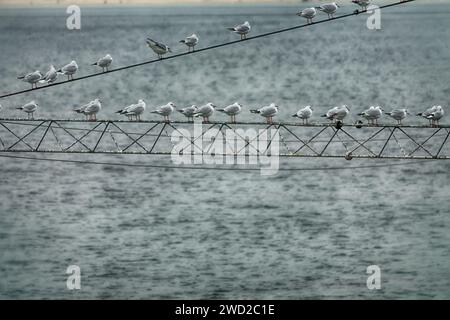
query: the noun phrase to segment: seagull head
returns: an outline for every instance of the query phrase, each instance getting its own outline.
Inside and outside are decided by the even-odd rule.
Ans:
[[[176,108],[176,105],[172,102],[170,102],[167,104],[174,108]]]
[[[340,5],[335,2],[332,3],[335,5],[336,5],[336,7],[340,8]]]
[[[245,21],[244,24],[246,26],[250,26],[250,23],[247,21]]]
[[[212,103],[211,103],[206,104],[214,109],[215,108],[217,108],[217,106],[216,106]]]
[[[306,106],[306,108],[310,109],[312,112],[314,110],[312,106]]]

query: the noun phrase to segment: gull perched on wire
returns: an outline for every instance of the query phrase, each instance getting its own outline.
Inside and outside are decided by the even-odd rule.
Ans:
[[[74,109],[75,112],[83,114],[86,116],[87,120],[95,121],[97,120],[96,116],[99,111],[100,113],[101,107],[102,109],[100,98],[99,100],[98,98],[94,100],[85,105],[82,106]]]
[[[38,82],[42,84],[47,83],[49,84],[55,82],[57,79],[58,74],[54,66],[52,64],[49,69],[45,75]]]
[[[236,115],[240,113],[242,109],[242,105],[237,102],[234,103],[224,108],[218,109],[217,110],[217,111],[222,112],[230,116],[231,117],[231,121],[232,123],[236,123]]]
[[[177,111],[181,113],[189,119],[187,120],[193,121],[193,117],[194,117],[196,110],[197,112],[197,107],[196,105],[192,105],[190,106],[179,110]]]
[[[17,108],[19,110],[21,110],[28,114],[28,119],[34,119],[34,114],[36,111],[38,107],[38,104],[33,100],[22,106]]]
[[[347,105],[342,105],[344,106],[337,107],[331,108],[333,109],[328,110],[326,114],[322,115],[322,117],[326,117],[328,120],[332,120],[334,122],[339,121],[343,121],[345,117],[349,114],[350,110]]]
[[[303,17],[307,19],[307,23],[310,24],[312,23],[312,19],[316,16],[317,12],[317,10],[313,7],[309,8],[308,8],[301,10],[303,11],[298,12],[297,15]]]
[[[267,123],[269,124],[273,124],[273,117],[277,115],[279,107],[274,103],[272,103],[268,106],[265,106],[259,109],[254,109],[249,111],[252,113],[259,114],[267,119]]]
[[[316,9],[323,12],[327,14],[329,19],[330,19],[334,18],[334,14],[335,14],[339,7],[339,5],[335,2],[331,2],[333,3],[327,3],[314,8]]]
[[[37,83],[41,80],[43,76],[41,72],[38,70],[34,71],[25,75],[18,76],[17,79],[24,80],[22,81],[27,82],[31,84],[32,88],[37,88]]]
[[[408,114],[410,114],[408,110],[406,109],[395,109],[390,112],[386,112],[386,114],[396,120],[398,121],[396,122],[400,125],[402,124],[402,120],[405,119]]]
[[[352,0],[352,3],[359,5],[363,11],[366,10],[367,10],[367,8],[370,4],[370,0]]]
[[[309,118],[311,118],[313,112],[313,108],[310,106],[306,106],[295,113],[292,117],[296,117],[302,119],[302,122],[303,124],[308,123]]]
[[[374,125],[378,125],[378,120],[381,116],[383,112],[383,109],[379,106],[371,106],[370,108],[357,115],[361,116],[367,120],[368,120],[368,123]]]
[[[146,42],[149,47],[150,48],[157,54],[159,59],[162,59],[164,55],[170,52],[172,52],[170,48],[168,46],[153,40],[151,38],[147,38],[147,40]]]
[[[158,107],[158,109],[153,111],[151,111],[151,113],[155,113],[164,116],[164,120],[167,122],[171,121],[170,120],[169,118],[170,114],[172,114],[176,107],[176,105],[172,102],[170,102],[165,105]]]
[[[211,103],[207,103],[207,104],[200,107],[195,111],[194,116],[197,117],[201,116],[203,118],[203,122],[206,123],[210,122],[209,121],[209,117],[213,114],[216,107],[215,105]]]
[[[231,28],[226,28],[229,30],[235,32],[235,33],[240,35],[241,39],[246,39],[246,35],[250,32],[251,28],[250,23],[247,21],[244,22],[244,23]]]
[[[140,121],[141,120],[141,116],[145,110],[146,108],[146,104],[143,99],[139,99],[137,104],[133,104],[126,107],[121,110],[117,111],[116,113],[127,116],[129,120],[133,120],[133,116],[134,116],[136,121]]]
[[[196,34],[192,34],[192,35],[187,37],[183,40],[182,40],[179,42],[185,44],[188,48],[188,52],[191,52],[191,47],[193,52],[194,50],[195,52],[195,47],[198,43],[199,39],[197,35]]]
[[[73,75],[77,72],[78,68],[77,62],[73,60],[68,64],[63,67],[57,71],[58,73],[66,75],[68,78],[68,80],[72,79],[73,81]]]
[[[444,111],[442,107],[443,106],[434,106],[421,113],[418,113],[417,116],[420,116],[430,121],[430,125],[439,125],[439,121],[444,115]]]
[[[102,68],[102,72],[108,71],[109,66],[110,66],[113,61],[113,59],[110,54],[108,54],[106,55],[98,60],[98,61],[92,64],[92,65],[101,67]]]

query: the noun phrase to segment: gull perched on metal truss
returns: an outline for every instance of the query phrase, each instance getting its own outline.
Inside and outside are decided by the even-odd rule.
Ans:
[[[229,30],[235,32],[235,33],[240,35],[241,39],[246,39],[246,35],[250,32],[251,28],[250,23],[247,21],[244,22],[244,23],[231,28],[226,28]]]
[[[429,120],[431,126],[432,125],[439,125],[439,121],[444,115],[444,111],[442,107],[443,106],[434,106],[421,113],[418,113],[417,115]]]
[[[398,121],[396,122],[400,125],[402,124],[402,120],[405,119],[408,114],[410,114],[408,110],[406,109],[395,109],[390,112],[386,112],[385,114],[393,118],[394,119]]]
[[[47,83],[49,84],[55,82],[57,79],[58,73],[53,65],[51,65],[49,69],[45,75],[38,81],[42,84]]]
[[[78,68],[77,62],[73,60],[68,64],[63,67],[57,71],[58,73],[66,75],[68,78],[68,80],[72,79],[73,81],[73,75],[77,72]]]
[[[303,124],[308,123],[309,118],[311,118],[313,112],[313,108],[310,106],[306,106],[295,113],[292,117],[296,117],[300,119],[302,119]]]
[[[323,12],[327,14],[329,19],[334,18],[334,14],[335,14],[339,7],[339,5],[335,2],[331,2],[333,3],[327,3],[314,8],[316,9]]]
[[[144,112],[146,108],[146,104],[143,99],[139,99],[137,104],[133,104],[126,107],[121,110],[117,111],[116,113],[127,116],[129,120],[133,120],[134,116],[136,121],[141,121],[141,116]]]
[[[183,40],[182,40],[179,42],[185,44],[188,48],[188,52],[191,52],[191,47],[193,52],[194,50],[195,52],[195,47],[198,43],[199,39],[197,35],[196,34],[192,34],[192,35],[187,37]]]
[[[101,102],[98,98],[94,100],[89,102],[89,103],[74,109],[72,110],[80,114],[84,114],[86,118],[86,120],[95,121],[97,120],[96,116],[99,111],[100,113],[101,107]]]
[[[232,123],[236,123],[236,115],[240,113],[242,109],[242,105],[237,102],[234,103],[226,107],[221,109],[217,109],[217,111],[222,112],[230,116],[231,117],[231,121]]]
[[[344,106],[336,107],[335,107],[329,110],[328,111],[326,114],[322,115],[322,117],[326,117],[328,120],[332,120],[333,122],[338,121],[343,121],[345,117],[349,114],[350,110],[347,105],[342,105]]]
[[[147,38],[147,45],[157,54],[159,59],[162,59],[164,55],[170,52],[172,52],[170,48],[168,46],[153,40],[151,38]]]
[[[203,118],[203,122],[206,123],[210,122],[209,121],[209,117],[213,114],[216,107],[213,103],[207,103],[207,104],[200,107],[195,111],[194,116],[197,117],[201,116]]]
[[[31,84],[32,88],[37,88],[37,83],[41,80],[43,76],[41,72],[38,70],[34,71],[25,75],[18,76],[17,79],[24,80],[22,81],[27,82]]]
[[[378,120],[381,116],[383,112],[383,109],[379,106],[371,106],[371,107],[363,112],[358,114],[360,116],[361,116],[367,120],[369,124],[376,125],[374,124],[378,125]]]
[[[34,119],[34,114],[36,111],[38,107],[38,104],[33,100],[22,106],[17,108],[19,110],[21,110],[28,114],[28,119]]]
[[[194,121],[193,120],[193,116],[194,118],[195,113],[197,110],[197,106],[195,105],[191,105],[191,106],[178,110],[177,111],[181,113],[188,118],[188,120]]]
[[[312,23],[312,19],[316,16],[317,12],[317,10],[313,7],[309,8],[308,8],[301,10],[303,11],[298,12],[297,15],[303,17],[307,19],[307,23],[310,24]]]
[[[98,61],[92,64],[92,65],[101,67],[103,72],[108,71],[109,66],[110,66],[113,61],[113,59],[110,54],[108,54],[106,55],[98,60]]]
[[[356,4],[360,6],[362,10],[367,10],[367,8],[370,4],[370,0],[352,0],[352,3]]]
[[[275,103],[271,103],[269,106],[265,106],[259,109],[254,109],[249,111],[252,113],[254,113],[259,114],[267,119],[267,123],[269,124],[273,124],[273,117],[276,116],[279,110],[279,108]]]
[[[155,113],[164,116],[164,120],[167,122],[171,121],[170,120],[169,118],[170,114],[172,114],[176,107],[176,105],[172,102],[170,102],[165,105],[158,107],[158,109],[153,111],[151,111],[151,113]]]

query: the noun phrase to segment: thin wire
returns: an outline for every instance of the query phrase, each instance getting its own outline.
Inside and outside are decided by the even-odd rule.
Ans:
[[[215,167],[193,166],[181,166],[159,165],[137,164],[130,163],[110,162],[75,160],[48,158],[40,158],[23,156],[9,155],[0,155],[0,158],[8,158],[25,160],[57,162],[77,164],[105,165],[114,166],[121,166],[139,168],[175,169],[188,170],[205,170],[228,171],[260,171],[264,168],[233,168]],[[392,163],[377,165],[348,166],[346,167],[323,167],[301,168],[279,168],[278,171],[318,171],[339,170],[358,169],[377,168],[399,166],[412,165],[434,160],[435,159],[428,159],[426,160],[412,161],[408,162]]]
[[[369,11],[366,9],[347,14],[329,19],[322,20],[308,24],[299,25],[274,31],[261,34],[243,39],[219,44],[199,49],[192,52],[186,52],[170,56],[160,59],[155,59],[110,70],[103,72],[96,73],[80,77],[65,81],[49,84],[45,86],[24,90],[1,95],[0,99],[33,91],[44,89],[71,82],[82,80],[89,78],[107,74],[141,66],[175,58],[197,53],[222,47],[256,39],[303,28],[323,23],[346,18],[352,16],[358,15]],[[406,0],[378,7],[382,9],[412,2],[416,0]]]

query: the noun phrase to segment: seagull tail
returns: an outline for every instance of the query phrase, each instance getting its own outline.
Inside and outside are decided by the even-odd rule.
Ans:
[[[215,109],[220,112],[224,112],[225,111],[222,107],[221,109]]]
[[[298,115],[297,114],[293,114],[292,117],[298,117]]]
[[[323,115],[320,116],[322,117],[327,117],[327,115],[325,114]]]
[[[123,108],[122,110],[116,111],[115,113],[121,114],[123,112]]]
[[[260,113],[260,111],[256,109],[253,109],[249,111],[252,113]]]
[[[227,30],[233,31],[237,30],[234,28],[227,28]]]
[[[96,62],[90,65],[94,66],[98,65],[98,63]]]
[[[391,114],[392,116],[392,112],[386,112],[385,114],[390,116]]]
[[[417,113],[419,114],[415,114],[418,116],[423,116],[423,113]]]
[[[363,114],[365,113],[359,113],[356,115],[361,116],[365,115]]]
[[[16,107],[17,110],[23,110],[23,107]]]
[[[25,78],[25,76],[21,75],[22,76],[19,76],[16,78],[21,80]]]
[[[184,40],[180,40],[179,43],[186,43],[186,41]]]

